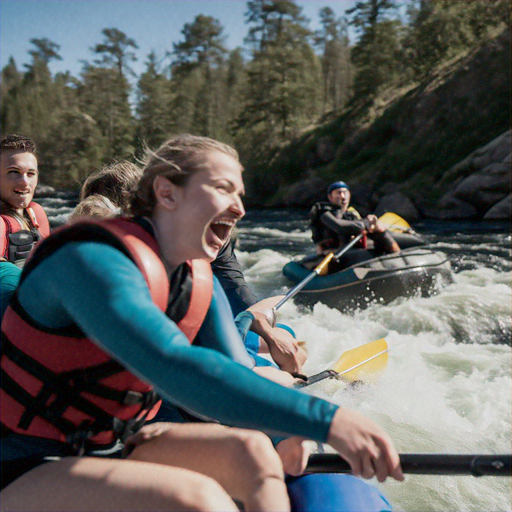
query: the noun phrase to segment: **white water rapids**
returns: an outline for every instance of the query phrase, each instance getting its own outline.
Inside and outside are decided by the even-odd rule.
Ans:
[[[512,373],[511,341],[512,325],[511,238],[507,225],[446,224],[418,226],[432,248],[451,255],[455,282],[428,298],[415,297],[397,300],[389,305],[372,304],[367,309],[343,312],[318,304],[310,311],[298,308],[291,300],[279,310],[278,319],[294,328],[299,339],[307,341],[309,358],[304,369],[308,375],[325,369],[345,351],[365,343],[384,337],[391,348],[387,367],[375,385],[345,391],[339,381],[327,381],[314,387],[312,392],[367,415],[388,431],[400,453],[461,453],[503,454],[512,452]],[[313,249],[304,212],[284,211],[250,212],[240,224],[238,257],[244,268],[246,279],[260,298],[285,293],[293,285],[282,275],[281,268],[292,258],[303,256]],[[408,475],[404,483],[389,481],[383,484],[373,481],[392,503],[395,511],[418,512],[507,512],[512,510],[512,478],[494,477]],[[64,222],[72,209],[72,202],[57,198],[41,200],[54,226]]]
[[[291,325],[300,339],[307,342],[309,357],[304,370],[306,374],[313,374],[325,369],[348,349],[384,337],[391,348],[387,367],[376,384],[347,391],[339,381],[325,381],[314,386],[314,393],[367,415],[387,430],[400,453],[511,453],[512,388],[511,367],[511,323],[512,307],[510,261],[510,236],[507,232],[484,234],[451,232],[425,235],[434,248],[452,255],[456,281],[429,298],[416,297],[397,300],[389,305],[373,304],[365,310],[341,312],[318,303],[312,311],[300,309],[290,300],[279,311],[278,320]],[[461,511],[508,511],[512,509],[512,478],[494,477],[407,475],[405,483],[373,481],[391,501],[396,511]],[[302,256],[311,251],[310,233],[304,220],[285,225],[271,216],[261,224],[255,214],[251,220],[242,222],[239,233],[240,245],[237,255],[243,266],[247,280],[261,298],[286,292],[292,285],[281,273],[282,266],[292,257]]]

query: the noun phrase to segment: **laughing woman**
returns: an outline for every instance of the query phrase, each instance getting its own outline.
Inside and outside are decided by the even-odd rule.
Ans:
[[[285,470],[303,468],[300,451],[293,450],[293,436],[329,443],[350,463],[354,474],[369,477],[403,479],[397,454],[388,436],[375,424],[359,414],[260,377],[251,371],[253,361],[246,353],[219,282],[211,275],[210,264],[244,213],[242,169],[234,149],[207,138],[184,135],[170,140],[149,157],[132,203],[132,218],[101,221],[79,221],[57,231],[40,245],[24,269],[21,282],[2,322],[1,401],[3,490],[0,496],[3,510],[237,510],[233,499],[241,501],[248,510],[288,510],[282,463],[267,437],[258,432],[215,425],[144,425],[159,409],[155,393],[197,416],[228,425],[291,437],[292,449],[283,455]]]

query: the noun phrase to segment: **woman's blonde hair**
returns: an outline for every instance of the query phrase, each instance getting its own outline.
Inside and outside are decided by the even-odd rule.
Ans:
[[[94,194],[80,201],[67,219],[70,220],[82,217],[107,218],[114,217],[121,214],[121,208],[114,205],[106,196],[98,194]]]
[[[153,183],[156,177],[163,176],[178,186],[184,186],[192,174],[201,170],[207,153],[214,151],[218,151],[228,155],[239,161],[239,157],[237,151],[228,145],[210,138],[184,134],[175,136],[164,143],[155,151],[146,150],[143,174],[131,199],[130,211],[133,216],[144,216],[151,215],[156,203],[153,187]]]

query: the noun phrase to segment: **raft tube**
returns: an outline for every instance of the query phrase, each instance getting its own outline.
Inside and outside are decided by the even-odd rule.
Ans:
[[[338,272],[324,276],[316,276],[294,297],[297,303],[311,306],[318,302],[337,309],[354,308],[363,308],[375,302],[388,303],[400,297],[417,295],[428,296],[435,292],[438,287],[454,282],[449,257],[440,251],[434,251],[420,247],[413,247],[397,253],[390,254],[357,263]],[[310,257],[300,261],[291,261],[283,267],[283,274],[296,285],[310,274],[312,269],[303,265]]]
[[[378,489],[363,481],[351,475],[335,474],[309,474],[298,477],[294,477],[287,480],[287,484],[292,510],[298,512],[391,512],[392,508],[387,499],[380,493]]]

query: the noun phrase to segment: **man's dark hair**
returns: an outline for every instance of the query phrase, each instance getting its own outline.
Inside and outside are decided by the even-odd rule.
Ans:
[[[23,135],[11,134],[12,135],[7,135],[2,138],[0,152],[11,150],[19,150],[30,153],[35,154],[36,152],[36,146],[33,140]]]

